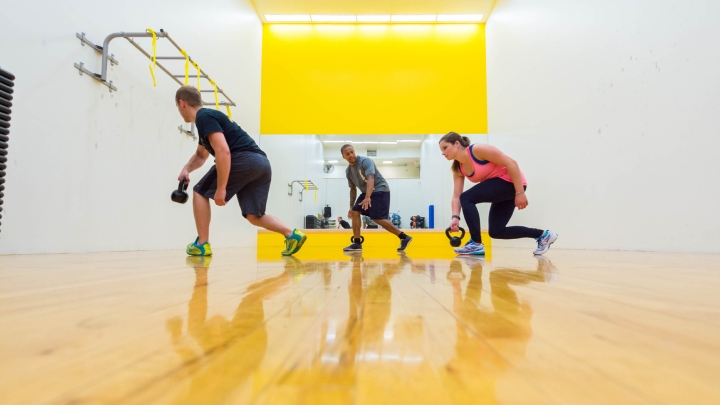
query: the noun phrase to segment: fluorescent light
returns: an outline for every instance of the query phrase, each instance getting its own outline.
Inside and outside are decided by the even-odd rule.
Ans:
[[[422,142],[419,140],[398,140],[397,142],[414,143]]]
[[[481,14],[460,14],[458,15],[437,15],[437,22],[481,22],[483,15]]]
[[[392,144],[396,145],[398,143],[396,142],[376,142],[379,144]]]
[[[389,15],[358,15],[357,17],[357,21],[360,22],[390,22],[391,20],[391,16]]]
[[[311,18],[310,15],[265,15],[266,21],[271,22],[311,22]]]
[[[392,164],[392,161],[383,161],[384,164]]]
[[[356,15],[311,15],[312,22],[356,22]]]
[[[336,141],[330,140],[326,140],[322,142],[325,143],[348,143],[352,141],[344,141],[340,140]]]
[[[432,22],[436,21],[437,15],[391,15],[391,22]]]
[[[338,160],[329,160],[328,163],[338,163]]]

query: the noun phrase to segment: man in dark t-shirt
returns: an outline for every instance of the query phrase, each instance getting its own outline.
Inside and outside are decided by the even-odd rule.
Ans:
[[[338,229],[342,228],[343,229],[350,229],[352,228],[350,224],[341,217],[338,217]]]
[[[242,128],[219,111],[202,108],[203,103],[200,92],[193,86],[183,86],[176,93],[176,105],[185,122],[194,122],[198,130],[199,144],[195,153],[181,171],[178,179],[189,183],[189,173],[201,167],[210,155],[214,156],[216,165],[194,186],[193,207],[198,236],[194,242],[187,245],[186,253],[192,256],[211,256],[212,252],[209,242],[210,206],[209,200],[213,199],[218,206],[224,206],[233,196],[237,197],[243,215],[251,224],[282,234],[286,237],[286,248],[281,254],[287,256],[296,253],[305,242],[306,236],[297,229],[292,230],[278,218],[265,213],[272,175],[270,163],[265,154]]]

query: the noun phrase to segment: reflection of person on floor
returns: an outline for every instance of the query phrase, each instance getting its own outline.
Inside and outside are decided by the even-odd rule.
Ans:
[[[291,280],[287,272],[250,284],[231,321],[220,315],[216,315],[207,320],[208,294],[207,272],[211,257],[188,257],[188,263],[196,270],[196,283],[188,307],[188,333],[184,337],[182,331],[182,320],[178,318],[168,320],[167,326],[171,333],[174,349],[183,360],[190,382],[188,387],[176,397],[174,403],[198,404],[203,403],[222,403],[245,384],[253,371],[257,370],[265,355],[268,342],[263,301],[282,289]],[[198,345],[191,344],[187,335],[192,336]]]
[[[409,259],[404,257],[397,263],[380,265],[379,263],[367,264],[360,255],[353,255],[351,261],[351,273],[348,285],[349,307],[347,320],[333,328],[332,318],[324,322],[319,351],[308,368],[301,366],[292,371],[293,379],[284,383],[294,386],[303,385],[314,387],[303,391],[301,403],[321,403],[326,397],[325,387],[331,387],[332,397],[336,399],[335,403],[350,403],[355,400],[357,379],[357,371],[356,363],[363,354],[369,357],[371,352],[376,355],[381,352],[386,327],[391,317],[392,308],[391,304],[392,292],[390,281],[394,276],[400,273]],[[322,387],[317,387],[317,381],[323,381]],[[365,287],[364,282],[369,282]]]
[[[533,313],[529,303],[520,302],[515,292],[510,286],[546,281],[545,261],[539,260],[538,270],[530,272],[511,269],[500,269],[492,271],[489,276],[492,311],[480,307],[480,300],[483,289],[482,275],[484,259],[475,257],[462,257],[451,262],[451,267],[447,277],[453,288],[454,301],[453,310],[458,320],[457,325],[456,356],[446,365],[454,384],[458,384],[457,395],[468,395],[468,401],[479,398],[486,400],[482,403],[496,403],[495,380],[511,366],[525,357],[525,350],[532,334],[532,329],[530,323]],[[465,278],[462,268],[461,260],[466,262],[471,270],[464,297],[462,295],[462,283]]]

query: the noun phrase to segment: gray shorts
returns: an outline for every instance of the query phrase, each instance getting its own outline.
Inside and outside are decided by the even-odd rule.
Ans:
[[[258,153],[242,151],[231,154],[231,164],[225,199],[227,203],[236,194],[244,218],[248,215],[264,216],[270,188],[272,173],[270,163],[266,156]],[[208,172],[194,187],[194,191],[210,199],[214,198],[217,187],[217,171],[215,165]]]

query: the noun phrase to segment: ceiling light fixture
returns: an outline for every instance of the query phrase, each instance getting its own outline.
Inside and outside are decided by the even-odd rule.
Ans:
[[[312,22],[324,22],[328,23],[349,22],[356,22],[358,18],[354,15],[311,15]]]
[[[435,22],[438,15],[391,15],[391,22]]]
[[[391,16],[389,15],[358,15],[357,17],[357,21],[360,22],[369,23],[373,23],[390,22],[391,20]]]
[[[443,14],[437,16],[437,21],[440,22],[481,22],[483,15],[481,14],[471,14],[449,15],[441,15]]]
[[[394,162],[390,161],[383,161],[384,164],[391,164]]]
[[[265,15],[266,21],[271,22],[311,22],[311,18],[310,15]]]
[[[422,141],[420,140],[399,140],[396,142],[409,143],[418,143]]]

